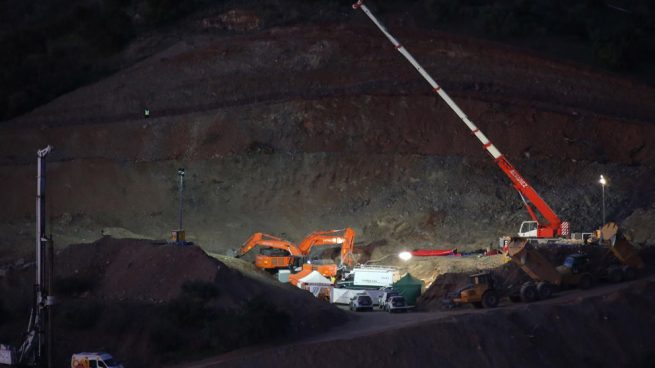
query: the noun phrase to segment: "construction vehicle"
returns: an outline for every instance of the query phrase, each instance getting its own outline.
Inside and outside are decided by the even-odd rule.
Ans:
[[[81,353],[77,353],[72,355],[71,360],[71,368],[123,368],[123,365],[119,363],[109,354],[105,352],[85,352]]]
[[[529,302],[550,298],[555,291],[562,288],[573,288],[588,289],[598,280],[603,279],[613,282],[627,281],[636,278],[637,274],[645,265],[633,246],[621,233],[616,223],[607,223],[599,231],[600,240],[598,244],[588,245],[584,248],[584,253],[575,253],[567,255],[562,264],[556,267],[538,251],[537,246],[524,238],[513,238],[508,245],[510,259],[516,264],[532,279],[522,283],[512,283],[506,282],[502,285],[496,286],[493,277],[489,272],[480,273],[470,276],[468,285],[454,294],[445,302],[457,304],[470,303],[477,307],[495,307],[500,298],[507,297],[513,302]]]
[[[255,233],[246,240],[241,248],[233,255],[237,258],[243,257],[256,247],[260,247],[260,253],[255,256],[255,266],[262,269],[272,271],[279,269],[292,267],[302,255],[299,249],[292,243],[272,235],[261,233]]]
[[[467,116],[460,108],[403,46],[396,40],[363,3],[363,0],[359,0],[353,5],[353,9],[361,9],[371,20],[394,46],[411,64],[431,86],[433,92],[439,95],[464,123],[475,137],[479,140],[501,170],[509,179],[519,194],[532,220],[522,222],[518,235],[522,237],[539,239],[566,238],[570,237],[570,226],[568,222],[562,221],[527,181],[510,163],[507,159],[496,147]],[[542,216],[541,220],[536,216],[537,211]]]
[[[451,306],[469,303],[478,308],[495,308],[500,302],[500,296],[498,292],[494,287],[494,280],[489,272],[481,272],[469,276],[469,284],[456,292],[447,299],[446,303]]]
[[[600,245],[606,248],[613,255],[601,276],[606,278],[612,282],[619,282],[625,280],[631,280],[637,277],[639,272],[644,268],[644,262],[632,244],[622,233],[616,223],[611,222],[604,225],[600,230]]]
[[[573,254],[566,257],[562,265],[556,267],[537,250],[534,245],[524,238],[513,238],[508,247],[511,260],[521,268],[530,278],[536,282],[535,288],[526,285],[523,289],[530,295],[527,299],[536,299],[537,295],[546,294],[553,290],[553,287],[577,287],[582,289],[586,289],[591,287],[594,281],[594,277],[591,271],[591,259],[587,255],[581,254]]]
[[[540,296],[539,285],[548,289],[553,285],[560,287],[578,287],[583,289],[591,287],[594,282],[600,279],[605,279],[611,282],[636,279],[638,273],[644,266],[643,261],[630,241],[620,232],[617,224],[611,222],[604,225],[600,230],[600,242],[596,245],[588,245],[583,249],[583,253],[573,254],[566,257],[562,265],[555,267],[532,245],[526,239],[518,238],[513,239],[509,245],[509,257],[534,280],[538,283],[536,288]]]
[[[34,299],[28,324],[22,343],[18,348],[7,345],[0,345],[0,364],[5,364],[11,366],[45,366],[52,367],[53,350],[52,327],[52,307],[55,303],[53,288],[54,245],[51,239],[47,237],[45,222],[46,218],[45,205],[46,183],[46,158],[52,149],[52,145],[37,151],[37,185],[36,208],[36,274],[34,288]]]
[[[355,263],[353,252],[355,237],[355,231],[351,228],[314,232],[306,237],[298,246],[298,248],[308,264],[312,264],[312,269],[317,271],[327,277],[335,277],[340,273],[344,273],[353,267]],[[331,259],[320,258],[315,254],[338,245],[340,245],[339,265]]]

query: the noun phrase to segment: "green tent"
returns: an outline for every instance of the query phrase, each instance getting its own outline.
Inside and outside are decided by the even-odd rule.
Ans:
[[[405,299],[408,305],[416,305],[416,299],[420,296],[423,287],[423,283],[422,281],[411,276],[412,275],[408,273],[393,284],[393,289],[399,292]]]

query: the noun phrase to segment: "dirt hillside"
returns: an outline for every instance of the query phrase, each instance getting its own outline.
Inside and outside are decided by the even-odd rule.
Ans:
[[[329,304],[318,300],[307,292],[273,280],[269,275],[252,278],[253,271],[243,273],[207,255],[199,246],[181,247],[144,240],[116,239],[105,237],[94,243],[73,245],[57,253],[55,291],[58,301],[55,310],[56,361],[63,367],[73,352],[100,350],[112,351],[130,366],[155,366],[185,358],[196,357],[278,339],[295,339],[318,333],[345,322],[348,318],[344,312]],[[29,287],[33,282],[34,267],[6,267],[0,279],[3,317],[0,321],[0,338],[3,343],[18,343],[26,326],[30,302]]]
[[[193,33],[165,51],[144,60],[101,81],[65,95],[44,106],[0,126],[0,183],[6,196],[1,216],[3,232],[1,252],[30,252],[33,223],[34,151],[50,143],[56,148],[50,157],[48,199],[50,225],[58,245],[93,241],[105,235],[164,239],[176,224],[177,210],[176,169],[186,167],[185,224],[190,239],[217,253],[239,246],[253,231],[264,231],[298,241],[312,230],[355,227],[361,245],[386,240],[388,252],[408,247],[454,247],[474,249],[494,243],[497,236],[514,233],[527,214],[509,182],[460,122],[363,18],[360,25],[306,26],[231,34]],[[560,63],[496,44],[434,32],[408,32],[398,29],[398,35],[550,204],[563,219],[571,220],[574,231],[589,230],[601,223],[599,173],[610,178],[607,199],[608,218],[621,221],[634,213],[636,217],[652,208],[655,179],[651,166],[655,151],[648,137],[654,136],[655,90],[639,83],[575,65]],[[142,117],[145,108],[151,110],[151,118]]]
[[[298,346],[292,345],[241,354],[235,353],[186,365],[186,367],[248,367],[256,364],[261,367],[276,367],[279,360],[284,359],[286,366],[300,367],[310,364],[317,367],[352,366],[399,367],[419,367],[429,365],[453,368],[462,367],[546,367],[573,366],[594,368],[603,367],[652,367],[655,360],[655,350],[649,339],[655,324],[655,319],[650,311],[655,307],[655,282],[651,280],[637,281],[627,288],[581,297],[570,296],[565,302],[542,303],[477,312],[443,314],[439,317],[417,316],[418,322],[371,333],[340,338],[330,337]]]

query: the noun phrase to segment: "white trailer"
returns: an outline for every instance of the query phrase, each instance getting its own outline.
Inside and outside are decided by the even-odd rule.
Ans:
[[[389,266],[361,266],[353,269],[351,273],[353,276],[353,286],[379,287],[383,288],[390,287],[400,278],[400,273],[397,268]]]

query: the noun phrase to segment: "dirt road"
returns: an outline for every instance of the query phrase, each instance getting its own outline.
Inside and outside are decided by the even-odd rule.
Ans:
[[[421,351],[440,348],[445,350],[454,349],[463,350],[456,354],[466,354],[466,345],[445,346],[441,345],[430,346],[428,342],[436,335],[448,334],[452,327],[466,335],[473,331],[474,347],[467,347],[474,353],[488,344],[492,351],[499,347],[494,341],[516,337],[502,333],[503,324],[513,324],[520,319],[530,326],[532,332],[525,335],[528,340],[538,338],[540,328],[544,328],[541,319],[555,312],[552,323],[557,324],[560,319],[566,319],[567,310],[594,316],[598,313],[604,321],[612,320],[602,306],[623,299],[623,295],[644,284],[655,285],[655,275],[628,283],[599,286],[587,291],[566,291],[549,300],[530,304],[507,304],[493,310],[462,309],[442,312],[418,312],[392,315],[384,312],[360,313],[350,322],[319,335],[305,340],[237,351],[201,361],[178,366],[189,368],[220,367],[245,367],[255,363],[259,366],[274,367],[280,365],[293,367],[312,360],[312,354],[321,356],[320,362],[314,362],[314,366],[330,366],[353,354],[358,355],[356,351],[344,350],[343,346],[374,349],[367,352],[362,351],[360,355],[369,355],[372,361],[377,360],[384,366],[399,365],[393,361],[403,354],[403,343],[408,336],[419,337],[412,342],[409,350]],[[557,362],[559,358],[545,355],[544,361],[539,364],[528,366],[539,366],[545,362]],[[421,363],[421,359],[407,361],[399,366],[415,366]],[[486,358],[488,363],[499,360],[489,351]],[[566,324],[570,328],[585,330],[585,322],[581,321],[576,327]],[[644,326],[655,324],[655,319],[642,319]],[[560,353],[557,341],[550,341],[549,346],[555,345],[553,352]],[[591,331],[584,331],[582,335],[599,336]],[[284,363],[271,357],[284,357]],[[567,349],[561,349],[561,354],[566,357]],[[447,337],[455,341],[462,336]],[[616,311],[627,312],[619,308],[611,306]],[[519,350],[522,344],[513,340]],[[627,323],[622,323],[624,328],[630,328]],[[434,362],[434,356],[427,357]],[[557,331],[563,335],[567,331]],[[512,354],[519,358],[522,354]],[[599,348],[604,343],[598,342]],[[491,324],[495,327],[484,326]]]

